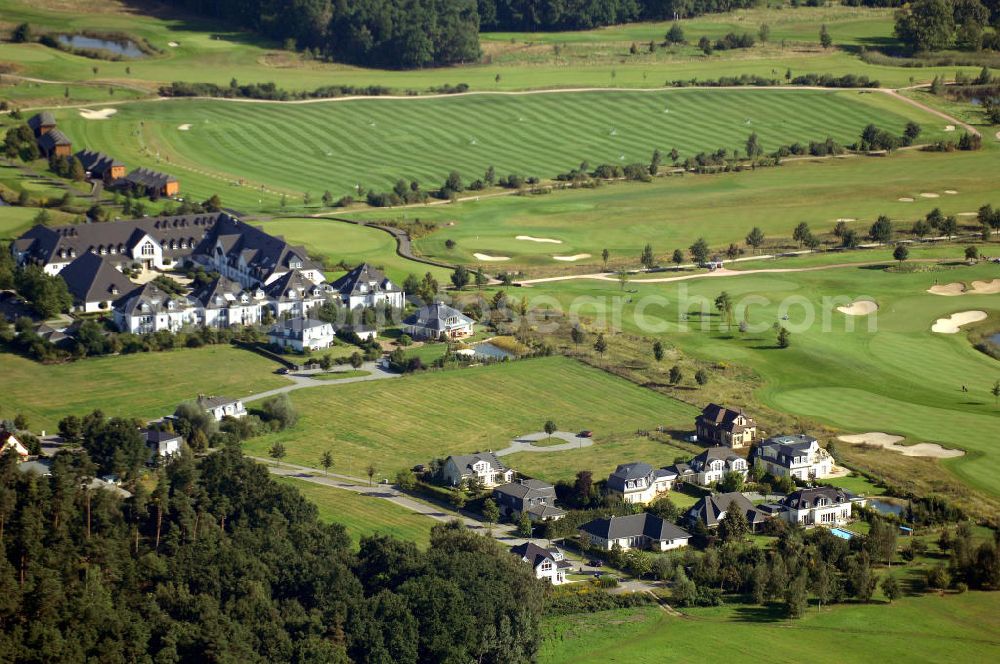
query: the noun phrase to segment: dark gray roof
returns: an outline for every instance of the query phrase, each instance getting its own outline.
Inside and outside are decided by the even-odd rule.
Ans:
[[[479,452],[469,455],[453,455],[449,457],[462,472],[472,472],[472,466],[479,461],[486,461],[490,463],[493,468],[503,471],[508,469],[498,458],[494,453],[490,452],[483,453]]]
[[[42,112],[34,115],[27,120],[27,124],[37,135],[42,127],[56,127],[56,122],[51,112],[47,111]]]
[[[853,494],[837,487],[822,486],[820,487],[799,489],[785,496],[781,502],[783,506],[794,509],[808,509],[816,506],[818,501],[824,499],[830,503],[839,504],[846,503],[859,498]]]
[[[555,490],[553,485],[538,480],[530,479],[523,479],[518,481],[502,485],[494,488],[494,493],[502,493],[516,498],[523,499],[530,496],[540,496],[555,497]]]
[[[654,471],[651,465],[643,462],[630,462],[616,467],[615,471],[611,473],[607,481],[607,487],[614,490],[621,491],[625,490],[626,482],[648,477],[652,481],[654,475]]]
[[[145,315],[182,310],[190,306],[191,302],[186,296],[175,295],[162,290],[153,282],[148,282],[127,294],[114,303],[114,308],[122,314],[132,316]]]
[[[693,467],[702,468],[711,461],[716,460],[724,460],[724,461],[743,458],[732,449],[727,447],[717,446],[707,448],[693,458],[690,463]]]
[[[756,511],[753,504],[741,493],[733,492],[710,495],[703,497],[687,512],[686,517],[691,523],[700,518],[708,528],[717,526],[720,520],[720,515],[724,515],[731,503],[735,502],[738,507],[743,510],[748,522],[752,525],[763,520],[764,516]]]
[[[222,396],[213,396],[199,395],[196,401],[198,406],[206,410],[235,403],[240,400]]]
[[[683,529],[651,513],[642,513],[633,515],[596,519],[585,524],[579,528],[588,534],[608,540],[639,536],[643,535],[653,540],[668,540],[689,538],[690,534]]]
[[[66,283],[68,289],[78,303],[113,301],[134,290],[134,284],[121,272],[100,256],[92,253],[83,253],[60,271],[59,275]]]
[[[742,411],[732,410],[723,406],[711,402],[696,419],[701,423],[717,427],[724,430],[731,431],[742,431],[745,427],[734,423],[735,419],[742,415]],[[752,424],[752,418],[748,418]]]
[[[160,190],[169,183],[178,181],[175,177],[164,173],[141,167],[127,174],[122,180],[134,186],[142,186],[151,190]]]
[[[527,512],[534,515],[539,518],[544,519],[552,518],[566,515],[566,511],[554,505],[542,504],[537,504],[527,509]]]
[[[39,137],[38,142],[39,148],[44,152],[51,152],[57,146],[68,145],[72,144],[71,140],[62,132],[58,129],[52,129]]]
[[[513,546],[510,550],[512,554],[531,564],[532,568],[536,568],[542,563],[547,560],[556,564],[563,561],[557,561],[555,552],[539,546],[531,542],[526,542],[522,544]]]
[[[112,167],[123,167],[123,163],[103,153],[89,150],[80,150],[75,155],[80,161],[85,171],[89,171],[93,176],[103,177],[110,171]]]
[[[363,295],[375,292],[401,292],[401,289],[392,282],[379,270],[366,263],[362,263],[332,283],[332,287],[343,295]]]
[[[253,276],[263,283],[274,273],[295,269],[308,269],[321,271],[323,266],[309,259],[305,247],[288,244],[281,236],[270,235],[261,228],[244,223],[237,219],[228,215],[220,215],[219,221],[209,245],[200,250],[205,254],[216,255],[216,247],[220,245],[230,265],[236,265],[242,257]]]
[[[182,439],[179,433],[163,431],[152,429],[148,429],[144,432],[147,443],[158,443],[166,441]]]
[[[810,436],[801,434],[781,435],[770,438],[763,442],[754,452],[755,457],[763,457],[766,450],[771,452],[770,456],[775,458],[784,465],[789,465],[793,457],[800,456],[808,451],[817,440]]]
[[[403,320],[404,325],[420,327],[436,331],[442,331],[448,328],[447,320],[453,318],[457,318],[459,323],[470,324],[474,321],[455,309],[442,303],[435,303],[423,307]]]
[[[210,282],[192,291],[190,298],[197,301],[205,307],[214,309],[225,308],[238,301],[244,290],[240,284],[224,276],[220,276]]]
[[[306,295],[317,296],[329,291],[328,289],[315,283],[306,277],[296,268],[283,274],[262,288],[269,297],[281,300],[300,300]]]

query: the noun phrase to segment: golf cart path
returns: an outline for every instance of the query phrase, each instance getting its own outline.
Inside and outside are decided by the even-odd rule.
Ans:
[[[542,431],[525,435],[513,440],[507,448],[493,452],[497,457],[522,452],[555,452],[588,447],[594,444],[592,438],[585,438],[569,432],[556,431],[550,436]],[[541,446],[535,445],[536,442],[549,440],[551,438],[560,439],[567,442],[559,444]]]

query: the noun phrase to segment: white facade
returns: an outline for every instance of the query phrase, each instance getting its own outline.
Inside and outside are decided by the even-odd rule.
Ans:
[[[806,489],[794,492],[782,502],[783,510],[780,514],[781,518],[790,523],[806,527],[819,525],[828,527],[845,525],[852,520],[852,507],[855,503],[862,507],[867,503],[863,497],[845,494],[834,489]]]
[[[508,483],[513,481],[514,471],[500,465],[498,460],[495,465],[491,459],[492,455],[449,456],[442,469],[442,473],[446,481],[452,486],[456,486],[473,477],[477,478],[487,487],[492,487]]]
[[[240,400],[227,400],[216,398],[208,398],[206,399],[199,399],[199,405],[217,421],[221,421],[226,416],[237,418],[241,418],[247,415],[243,402]]]
[[[762,444],[755,461],[767,472],[778,477],[790,477],[803,480],[827,478],[832,475],[834,461],[827,451],[820,446],[817,440],[813,439],[792,445],[781,444],[779,439],[772,439]]]
[[[741,474],[745,478],[748,472],[748,464],[746,460],[742,458],[728,459],[720,459],[716,458],[708,461],[696,475],[696,479],[697,483],[703,486],[709,486],[721,481],[726,474],[730,472],[736,472]]]
[[[334,342],[335,334],[332,324],[323,322],[304,319],[298,319],[294,321],[286,321],[279,323],[272,327],[268,337],[270,343],[286,349],[290,348],[298,352],[329,348]],[[297,323],[293,327],[291,323]]]

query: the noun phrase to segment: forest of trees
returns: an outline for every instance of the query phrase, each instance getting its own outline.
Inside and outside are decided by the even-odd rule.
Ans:
[[[373,67],[415,68],[473,62],[480,57],[479,30],[521,30],[525,31],[581,29],[641,20],[663,20],[754,6],[758,0],[351,0],[189,0],[169,0],[174,5],[238,25],[283,42],[286,46],[309,51],[317,56]]]
[[[156,472],[156,482],[129,484],[133,496],[123,499],[104,489],[85,489],[96,468],[85,452],[61,452],[53,461],[51,478],[19,472],[12,453],[0,457],[0,660],[23,662],[368,662],[528,662],[537,652],[544,587],[526,567],[491,540],[457,525],[436,525],[426,552],[411,543],[380,536],[364,539],[357,554],[342,526],[320,524],[316,509],[293,488],[271,481],[265,468],[244,458],[234,445],[197,462],[188,455]]]
[[[896,12],[895,34],[906,46],[915,51],[936,51],[956,48],[971,51],[986,49],[1000,50],[1000,35],[996,30],[990,31],[988,27],[1000,28],[1000,0],[917,0]]]

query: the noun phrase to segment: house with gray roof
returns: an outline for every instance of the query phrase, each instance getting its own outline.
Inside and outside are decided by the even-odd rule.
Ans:
[[[333,290],[329,284],[315,282],[310,279],[299,269],[293,269],[276,278],[262,287],[264,294],[268,297],[275,317],[291,316],[296,317],[307,317],[315,308],[320,306],[335,296]]]
[[[549,483],[533,479],[521,479],[516,481],[496,487],[493,491],[493,497],[503,516],[513,519],[518,519],[522,513],[526,513],[531,521],[540,521],[557,520],[565,516],[566,512],[555,505],[556,498],[555,487]]]
[[[686,546],[691,536],[687,531],[651,513],[644,512],[639,514],[596,519],[582,525],[578,530],[581,535],[585,534],[593,548],[610,551],[616,543],[624,550],[635,548],[665,551]]]
[[[747,460],[732,449],[727,447],[716,446],[705,449],[687,463],[693,472],[693,476],[689,480],[703,486],[712,486],[723,478],[727,473],[734,472],[739,474],[745,479],[748,473],[749,467]]]
[[[771,506],[775,514],[789,523],[807,527],[818,525],[830,527],[844,525],[851,521],[853,505],[863,507],[866,503],[866,499],[841,488],[829,486],[816,487],[799,489],[785,496],[777,505]]]
[[[716,528],[725,516],[731,504],[743,512],[752,531],[756,531],[770,516],[768,512],[757,508],[744,494],[737,492],[730,492],[703,496],[685,515],[685,521],[692,527],[700,520],[710,529]]]
[[[64,133],[57,128],[53,128],[38,137],[37,142],[38,147],[42,155],[48,158],[56,156],[69,157],[72,152],[72,142]]]
[[[309,318],[300,317],[280,320],[271,327],[268,333],[269,343],[283,349],[291,349],[300,353],[309,350],[316,350],[328,348],[333,344],[335,337],[333,325],[327,322]]]
[[[125,166],[123,162],[117,160],[112,157],[100,152],[89,150],[80,150],[75,155],[80,162],[91,180],[101,180],[106,183],[110,183],[125,176]]]
[[[344,305],[351,310],[362,308],[377,308],[387,305],[395,309],[402,309],[405,303],[403,290],[384,275],[384,273],[367,263],[362,263],[354,268],[331,284],[340,296]]]
[[[403,332],[415,339],[425,339],[436,340],[443,337],[449,339],[457,339],[471,336],[474,331],[474,321],[457,310],[441,302],[437,302],[423,307],[403,320]]]
[[[264,310],[270,303],[263,289],[259,287],[244,289],[241,284],[225,277],[220,276],[210,282],[193,290],[189,297],[199,307],[200,324],[208,327],[223,328],[234,326],[246,326],[260,324]]]
[[[225,417],[241,418],[246,416],[247,412],[241,399],[234,399],[223,396],[213,396],[199,395],[195,403],[200,408],[213,417],[216,421],[220,421]]]
[[[514,477],[514,471],[508,468],[491,452],[478,452],[470,455],[454,455],[447,458],[441,469],[441,474],[445,482],[452,486],[457,486],[470,479],[476,478],[487,488],[512,482]]]
[[[143,434],[152,459],[157,460],[170,457],[180,453],[182,442],[182,438],[178,433],[151,428],[143,430]]]
[[[627,504],[638,504],[645,505],[653,502],[656,498],[670,490],[677,474],[668,469],[655,469],[649,464],[642,462],[632,462],[618,465],[615,470],[610,474],[606,483],[606,489],[609,494],[620,498]]]
[[[757,427],[755,421],[744,414],[742,410],[734,410],[710,402],[695,419],[698,441],[734,448],[744,447],[750,444],[755,440],[757,433]]]
[[[48,111],[43,111],[29,118],[26,122],[37,138],[47,133],[56,128],[57,124],[52,113]]]
[[[530,541],[514,546],[509,550],[522,561],[531,565],[537,579],[549,581],[553,585],[560,585],[566,582],[566,573],[572,568],[572,564],[566,560],[562,552],[556,547],[543,548]]]
[[[826,478],[833,474],[834,462],[829,453],[819,445],[817,439],[803,434],[775,436],[766,440],[754,450],[751,461],[762,467],[764,471],[778,477],[789,477],[803,481]]]
[[[108,261],[99,255],[87,252],[81,255],[60,271],[59,275],[66,283],[69,291],[73,297],[76,310],[88,313],[109,311],[114,301],[134,289],[134,284]]]
[[[116,180],[111,184],[116,188],[134,192],[154,198],[174,196],[179,193],[179,181],[173,176],[147,168],[141,167],[130,172],[122,178]]]
[[[151,281],[136,288],[113,303],[113,319],[119,330],[136,334],[149,334],[161,331],[178,332],[188,326],[197,326],[201,323],[197,309],[190,298],[165,291]]]

